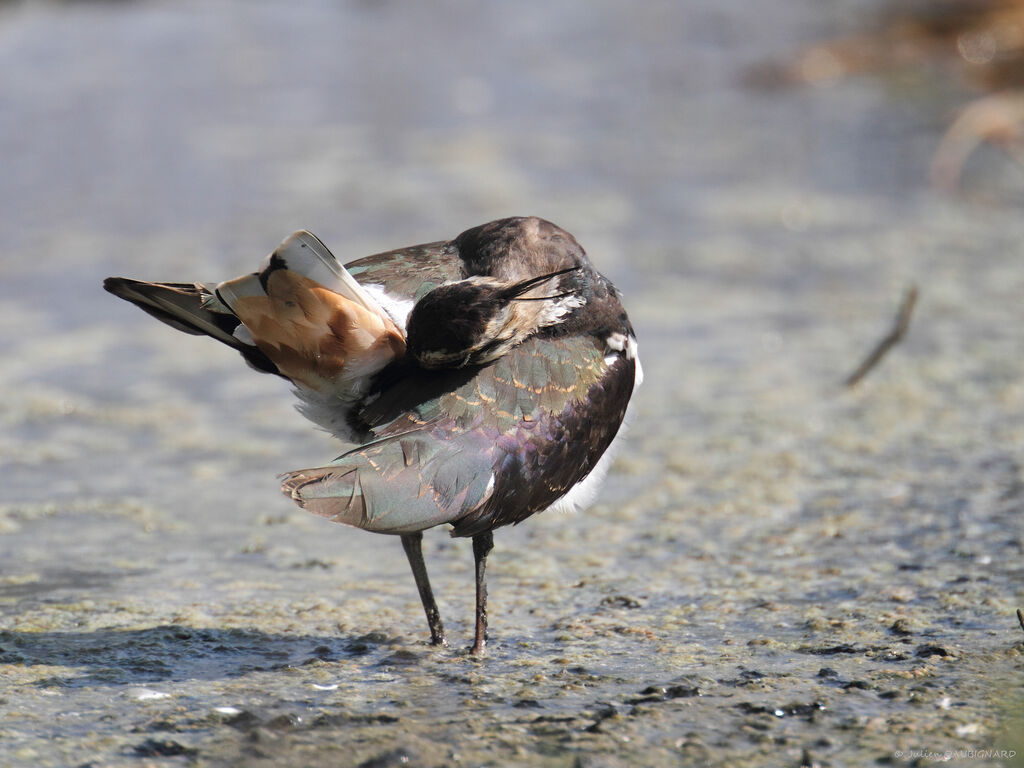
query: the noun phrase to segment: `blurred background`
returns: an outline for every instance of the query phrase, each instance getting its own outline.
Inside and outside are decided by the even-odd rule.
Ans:
[[[501,755],[547,765],[674,764],[679,755],[736,766],[738,758],[877,760],[900,748],[999,744],[1009,701],[991,702],[975,681],[997,688],[1015,675],[1012,609],[1020,600],[1021,494],[1024,147],[1024,4],[1011,0],[761,0],[486,2],[389,0],[0,2],[0,661],[13,680],[2,734],[25,765],[63,764],[86,744],[111,765],[140,754],[142,738],[97,722],[110,707],[138,726],[177,716],[174,744],[224,758],[247,730],[202,718],[227,703],[264,725],[281,714],[398,712],[409,745],[442,738],[481,763]],[[217,281],[248,272],[293,229],[310,228],[344,261],[405,245],[451,238],[470,226],[509,215],[539,215],[569,229],[625,295],[647,374],[630,440],[595,511],[575,518],[538,518],[495,537],[490,683],[474,669],[435,688],[439,661],[422,646],[422,616],[397,542],[311,520],[276,493],[276,473],[328,461],[342,448],[296,415],[283,382],[250,372],[230,350],[170,330],[101,291],[108,274],[167,281]],[[467,634],[471,612],[469,549],[439,533],[427,539],[427,560],[452,634]],[[266,753],[283,765],[288,749],[350,748],[367,761],[393,747],[381,725],[345,723],[346,731],[288,732]],[[889,327],[904,289],[922,292],[908,336],[863,384],[848,391],[841,382]],[[622,697],[668,681],[700,687],[701,697],[651,718],[625,718]],[[564,721],[540,732],[525,724],[526,686]],[[854,670],[868,649],[913,644],[893,669]],[[820,719],[771,717],[791,702],[827,702]],[[619,718],[613,748],[593,729],[609,700]],[[306,663],[312,654],[335,664],[296,680],[273,671]],[[855,649],[825,662],[840,676],[834,686],[809,645]],[[471,738],[457,728],[466,712],[488,725]],[[587,684],[566,683],[566,668],[589,670]],[[168,698],[133,694],[145,683]]]

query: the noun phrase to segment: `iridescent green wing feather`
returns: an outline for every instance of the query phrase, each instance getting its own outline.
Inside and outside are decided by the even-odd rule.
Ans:
[[[463,263],[456,248],[448,242],[437,242],[408,247],[365,257],[346,264],[345,268],[363,285],[385,285],[389,293],[407,298],[415,301],[431,290],[444,283],[459,280],[465,277]]]
[[[411,430],[442,420],[452,422],[454,429],[467,429],[474,426],[502,434],[523,421],[536,420],[543,413],[559,413],[574,401],[580,401],[606,370],[603,344],[593,336],[533,337],[486,367],[431,371],[410,366],[397,370],[390,382],[386,376],[382,383],[381,390],[359,414],[374,433],[383,436]]]
[[[463,428],[475,426],[504,433],[523,422],[536,421],[543,414],[558,414],[573,402],[581,401],[606,369],[602,344],[594,337],[575,336],[566,338],[532,338],[479,372],[475,377],[453,392],[441,396],[435,406],[422,412],[421,418],[431,418],[435,412],[451,418]]]

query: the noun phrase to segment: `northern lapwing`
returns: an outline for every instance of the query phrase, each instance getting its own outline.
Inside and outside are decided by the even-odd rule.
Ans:
[[[451,524],[453,536],[472,537],[476,571],[476,626],[472,654],[484,654],[487,634],[485,566],[495,528],[520,522],[541,511],[578,509],[590,504],[606,471],[631,398],[642,377],[634,332],[617,290],[595,268],[571,234],[537,217],[500,219],[468,230],[452,240],[402,248],[341,265],[319,239],[304,230],[289,236],[262,264],[258,272],[218,284],[145,282],[109,277],[104,288],[181,331],[207,335],[237,350],[253,368],[291,381],[303,415],[354,447],[326,466],[286,473],[281,490],[313,514],[370,531],[399,535],[411,566],[435,644],[447,644],[421,552],[422,531],[441,524]]]

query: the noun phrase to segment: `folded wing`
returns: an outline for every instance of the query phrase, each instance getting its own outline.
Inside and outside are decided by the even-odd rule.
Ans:
[[[422,371],[397,381],[359,412],[380,438],[342,456],[330,465],[286,474],[281,490],[308,511],[335,521],[382,533],[409,533],[448,522],[454,526],[453,536],[468,536],[501,525],[516,523],[552,505],[592,472],[619,429],[628,396],[635,384],[635,363],[621,355],[608,353],[601,341],[585,335],[565,338],[532,338],[489,366],[476,370]],[[603,417],[592,423],[585,412],[596,412]]]
[[[494,477],[490,470],[493,463],[494,444],[482,434],[465,434],[456,443],[427,428],[374,441],[344,455],[328,466],[291,472],[284,476],[282,491],[302,507],[321,517],[380,533],[403,534],[458,520],[487,502],[494,488]]]

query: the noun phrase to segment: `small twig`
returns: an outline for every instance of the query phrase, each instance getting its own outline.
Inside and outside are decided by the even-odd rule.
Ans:
[[[892,329],[876,346],[866,358],[845,381],[846,386],[853,387],[858,383],[877,365],[887,352],[905,336],[918,294],[917,286],[911,285],[906,291],[898,312],[895,323]]]
[[[1024,612],[1019,607],[1016,611],[1017,618],[1023,632],[1024,630]]]

